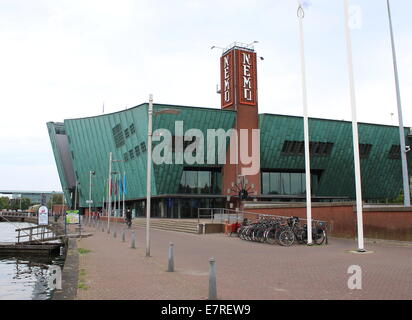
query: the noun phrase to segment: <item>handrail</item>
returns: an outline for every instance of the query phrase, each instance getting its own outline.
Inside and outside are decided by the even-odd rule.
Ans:
[[[217,210],[221,211],[224,216],[224,214],[228,215],[229,221],[230,223],[230,216],[232,215],[236,215],[236,221],[238,221],[239,217],[243,217],[245,214],[249,215],[253,215],[257,216],[256,219],[260,219],[262,217],[285,219],[292,217],[290,216],[281,216],[269,214],[265,214],[253,212],[243,211],[239,211],[230,209],[222,208],[198,208],[198,224],[200,221],[200,217],[210,217],[213,222],[215,220],[214,215],[215,215],[214,211]],[[200,210],[206,210],[210,211],[210,215],[200,215]],[[312,223],[323,223],[327,225],[326,221],[319,220],[315,219],[312,219]],[[302,218],[298,218],[301,220],[306,220],[308,219]]]

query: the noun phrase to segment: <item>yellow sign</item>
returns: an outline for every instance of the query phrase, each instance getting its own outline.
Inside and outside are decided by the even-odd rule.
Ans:
[[[66,211],[66,224],[78,224],[80,223],[79,212],[78,210],[72,210],[70,211]]]

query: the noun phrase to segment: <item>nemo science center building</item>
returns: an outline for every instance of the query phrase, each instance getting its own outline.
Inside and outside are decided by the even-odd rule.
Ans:
[[[47,126],[62,188],[68,205],[72,208],[78,208],[86,213],[90,205],[95,210],[102,210],[110,200],[113,209],[116,201],[131,210],[134,216],[145,216],[147,176],[148,162],[151,167],[151,215],[155,217],[176,218],[198,218],[198,208],[239,208],[242,201],[303,202],[306,198],[304,142],[304,117],[275,114],[259,114],[257,85],[256,54],[251,47],[234,44],[224,51],[220,59],[221,77],[221,108],[212,108],[144,103],[129,109],[113,113],[78,119],[68,119],[63,122],[48,122]],[[309,118],[312,198],[314,202],[331,201],[353,201],[355,197],[354,161],[351,122],[325,119]],[[403,189],[402,170],[399,128],[394,126],[358,123],[363,201],[369,202],[385,202],[399,197]],[[152,118],[152,157],[148,159],[149,118]],[[412,145],[412,132],[410,128],[405,128],[406,145]],[[412,152],[408,152],[409,181],[411,181],[412,163]],[[154,108],[149,117],[150,105]]]

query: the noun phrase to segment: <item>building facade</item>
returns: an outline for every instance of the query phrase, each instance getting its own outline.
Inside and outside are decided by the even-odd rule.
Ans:
[[[179,218],[197,217],[198,209],[218,207],[237,208],[241,199],[273,201],[305,201],[305,171],[302,117],[273,114],[258,114],[256,55],[250,47],[234,45],[223,53],[221,60],[221,109],[155,104],[153,112],[153,148],[167,140],[160,129],[170,133],[172,139],[160,156],[173,159],[171,163],[152,163],[152,216]],[[85,118],[64,120],[64,123],[49,122],[47,125],[60,179],[66,200],[71,207],[88,208],[89,192],[95,208],[101,208],[108,200],[109,152],[113,154],[112,181],[116,186],[112,191],[112,200],[123,202],[139,216],[145,215],[148,121],[148,104],[144,103],[128,110]],[[314,201],[355,199],[355,187],[351,122],[309,118],[312,185],[312,193]],[[383,201],[398,197],[402,189],[402,169],[400,157],[399,128],[394,126],[359,123],[359,131],[363,198],[367,201]],[[216,144],[210,144],[197,136],[208,137],[210,130],[230,132],[224,140],[216,140]],[[412,134],[409,128],[404,132],[408,146],[412,144]],[[252,162],[244,164],[241,160],[243,147]],[[223,153],[225,161],[218,157],[212,159],[207,155]],[[234,134],[240,141],[235,148],[231,149]],[[412,171],[411,151],[408,155],[409,176]],[[185,138],[193,128],[198,134]],[[126,184],[126,188],[119,188],[119,181]],[[258,170],[250,170],[254,163],[258,165]],[[234,164],[231,160],[234,155],[239,159]],[[199,146],[203,146],[204,152],[200,152]]]

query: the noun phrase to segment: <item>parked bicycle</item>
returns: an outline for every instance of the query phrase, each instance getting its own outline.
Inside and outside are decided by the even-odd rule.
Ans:
[[[301,224],[301,220],[297,217],[275,217],[261,216],[256,220],[248,223],[244,222],[238,231],[239,237],[244,240],[259,242],[265,242],[271,244],[277,244],[284,246],[291,246],[296,242],[300,244],[304,244],[307,243],[307,224]],[[313,243],[320,245],[324,243],[327,236],[326,231],[326,223],[318,221],[313,221],[312,230],[312,235]]]

